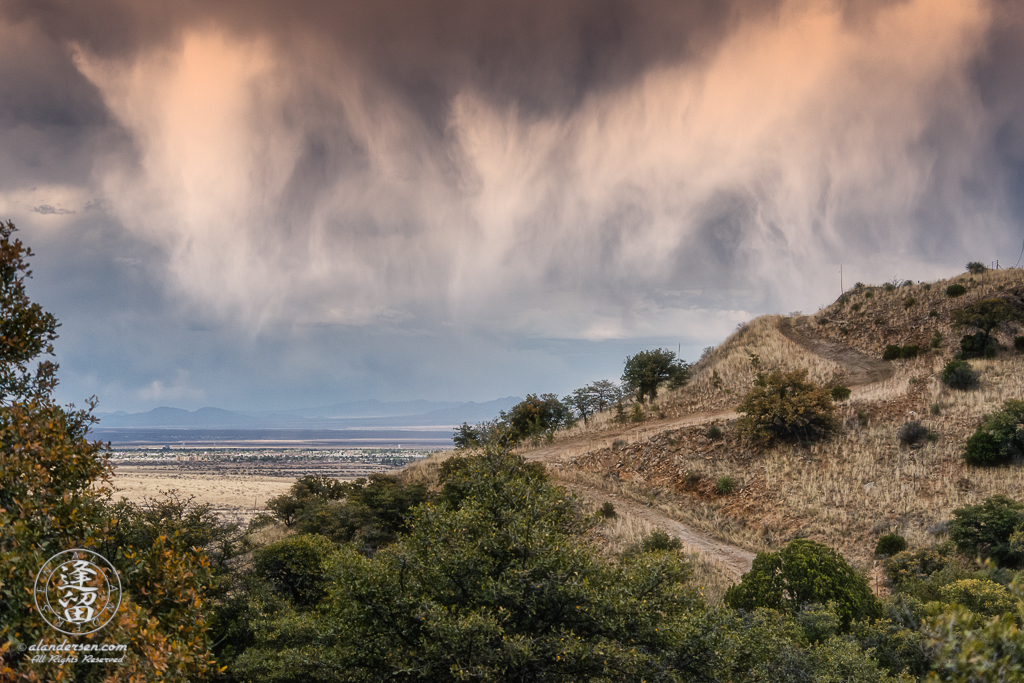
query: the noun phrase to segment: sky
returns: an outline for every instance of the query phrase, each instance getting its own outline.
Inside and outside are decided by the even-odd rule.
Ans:
[[[34,253],[29,294],[60,320],[58,400],[79,404],[96,394],[101,412],[213,406],[239,410],[295,408],[361,399],[475,401],[529,393],[567,393],[596,379],[618,379],[625,357],[646,348],[669,347],[691,362],[747,320],[765,313],[815,312],[857,281],[932,280],[961,273],[967,261],[1017,263],[1024,234],[1024,5],[1014,0],[504,0],[175,0],[0,0],[0,219],[13,221]]]

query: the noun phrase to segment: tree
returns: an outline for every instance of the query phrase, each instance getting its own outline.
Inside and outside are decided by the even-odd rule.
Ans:
[[[967,335],[961,339],[962,358],[987,357],[995,355],[996,345],[991,335],[993,331],[999,327],[1014,322],[1024,320],[1024,316],[1007,301],[999,298],[980,300],[964,308],[952,312],[950,318],[952,323],[958,327],[965,327],[977,330],[976,335]]]
[[[87,440],[95,399],[88,400],[88,409],[63,408],[52,401],[51,393],[56,384],[57,365],[42,357],[52,355],[57,325],[55,318],[28,300],[25,290],[30,250],[14,237],[15,225],[0,222],[0,530],[0,676],[2,680],[20,679],[25,681],[166,680],[169,669],[183,679],[200,679],[213,670],[208,631],[209,561],[204,552],[183,546],[180,535],[147,535],[147,547],[114,543],[118,517],[107,505],[111,471],[105,446]],[[130,643],[123,663],[32,663],[24,646],[59,636],[36,610],[33,589],[38,571],[54,554],[75,548],[99,552],[120,572],[124,589],[119,609],[105,629],[81,638],[86,642],[100,642],[112,631],[120,642]]]
[[[755,443],[767,446],[774,441],[815,440],[837,431],[839,427],[832,398],[829,392],[808,380],[806,369],[788,372],[758,373],[754,388],[746,395],[737,410],[745,415],[740,418],[737,425],[740,434]]]
[[[602,412],[616,404],[622,399],[623,393],[621,387],[615,383],[609,380],[598,380],[589,385],[596,401],[596,408],[598,412]]]
[[[503,437],[505,443],[509,445],[518,443],[526,439],[549,433],[558,428],[567,425],[571,419],[570,409],[558,399],[557,395],[548,393],[540,395],[528,394],[526,399],[512,407],[509,412],[501,411],[499,419],[505,426]]]
[[[949,527],[950,538],[956,545],[958,550],[967,555],[991,558],[1001,566],[1015,568],[1024,566],[1024,554],[1015,551],[1011,545],[1011,537],[1016,529],[1024,526],[1024,504],[1002,495],[996,495],[987,499],[980,504],[956,509],[953,513],[954,518]]]
[[[597,405],[597,397],[590,386],[577,389],[571,394],[565,398],[564,402],[571,408],[583,419],[585,426],[589,425],[589,418],[593,413]]]
[[[465,422],[458,427],[453,435],[453,442],[456,448],[463,449],[479,447],[481,444],[481,435],[478,429],[469,425]]]
[[[966,268],[969,273],[974,274],[982,274],[986,272],[987,268],[982,262],[973,261],[966,264]]]
[[[807,605],[832,603],[844,629],[849,629],[851,621],[879,617],[882,611],[866,580],[832,549],[810,540],[800,539],[793,541],[778,553],[758,553],[749,572],[743,575],[741,583],[731,587],[725,594],[725,603],[736,609],[768,608],[795,614]]]
[[[622,378],[623,383],[631,390],[636,391],[639,399],[642,403],[645,394],[651,402],[656,398],[658,385],[663,381],[671,380],[679,385],[684,384],[689,378],[690,366],[680,359],[676,359],[675,353],[665,349],[641,351],[633,356],[627,357]]]

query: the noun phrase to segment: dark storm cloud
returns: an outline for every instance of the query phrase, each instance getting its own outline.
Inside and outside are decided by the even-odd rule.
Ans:
[[[880,0],[873,2],[538,0],[497,3],[461,0],[355,2],[271,1],[174,2],[5,0],[0,5],[0,208],[41,246],[38,284],[65,323],[64,369],[83,387],[105,381],[110,392],[145,402],[213,402],[239,395],[347,392],[375,396],[487,398],[493,395],[457,396],[460,373],[471,386],[486,387],[496,362],[522,380],[583,383],[600,363],[566,361],[564,344],[691,342],[699,350],[754,313],[825,304],[840,263],[854,280],[944,277],[967,261],[1015,258],[1024,208],[1023,13],[1011,0]],[[486,390],[496,396],[548,388],[535,385]]]

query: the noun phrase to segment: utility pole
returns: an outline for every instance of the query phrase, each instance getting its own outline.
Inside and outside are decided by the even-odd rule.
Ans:
[[[840,268],[841,288],[841,296],[845,291],[843,284],[843,266],[844,265],[840,264]]]

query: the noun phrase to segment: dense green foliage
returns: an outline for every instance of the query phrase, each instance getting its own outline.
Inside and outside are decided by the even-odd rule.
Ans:
[[[959,551],[970,556],[978,556],[991,559],[1001,566],[1014,568],[1024,566],[1024,554],[1011,547],[1011,536],[1015,530],[1024,526],[1024,504],[1002,495],[997,495],[989,498],[978,505],[961,507],[953,512],[953,520],[949,527],[950,538],[956,545]]]
[[[1003,464],[1024,457],[1024,404],[1023,400],[1007,400],[1001,410],[985,417],[967,443],[964,454],[965,460],[970,464],[979,466]]]
[[[961,296],[967,293],[967,289],[963,285],[956,283],[948,286],[946,290],[947,296],[953,298]]]
[[[906,550],[908,546],[906,539],[896,532],[891,532],[881,536],[876,545],[874,552],[875,556],[892,556],[897,554]]]
[[[853,620],[873,619],[881,616],[881,607],[865,580],[840,556],[828,547],[809,540],[795,540],[777,553],[759,553],[755,559],[751,571],[743,576],[741,583],[730,588],[725,594],[725,602],[733,608],[751,610],[758,608],[768,608],[795,614],[808,605],[830,603],[839,619],[844,630],[848,630]]]
[[[894,345],[887,345],[883,353],[883,360],[910,359],[917,357],[920,351],[919,346],[915,344],[902,346]]]
[[[682,386],[688,381],[690,374],[690,366],[680,359],[676,359],[676,353],[666,349],[642,351],[627,358],[622,376],[623,384],[636,393],[639,401],[643,401],[646,395],[651,402],[656,398],[658,385],[665,380],[671,381],[672,386]]]
[[[978,374],[967,361],[959,359],[952,359],[945,364],[941,377],[941,381],[949,387],[961,390],[967,390],[975,388],[978,384]]]
[[[832,399],[828,391],[807,380],[806,369],[788,372],[758,373],[754,388],[744,397],[737,410],[746,414],[738,420],[737,426],[740,434],[754,443],[765,445],[777,440],[786,441],[814,441],[839,430],[839,424]]]
[[[992,333],[995,329],[1024,319],[1024,315],[1005,299],[994,298],[978,301],[964,308],[951,312],[951,322],[958,327],[974,328],[977,332],[973,335],[964,336],[961,341],[961,358],[990,357],[994,356],[998,348]]]

